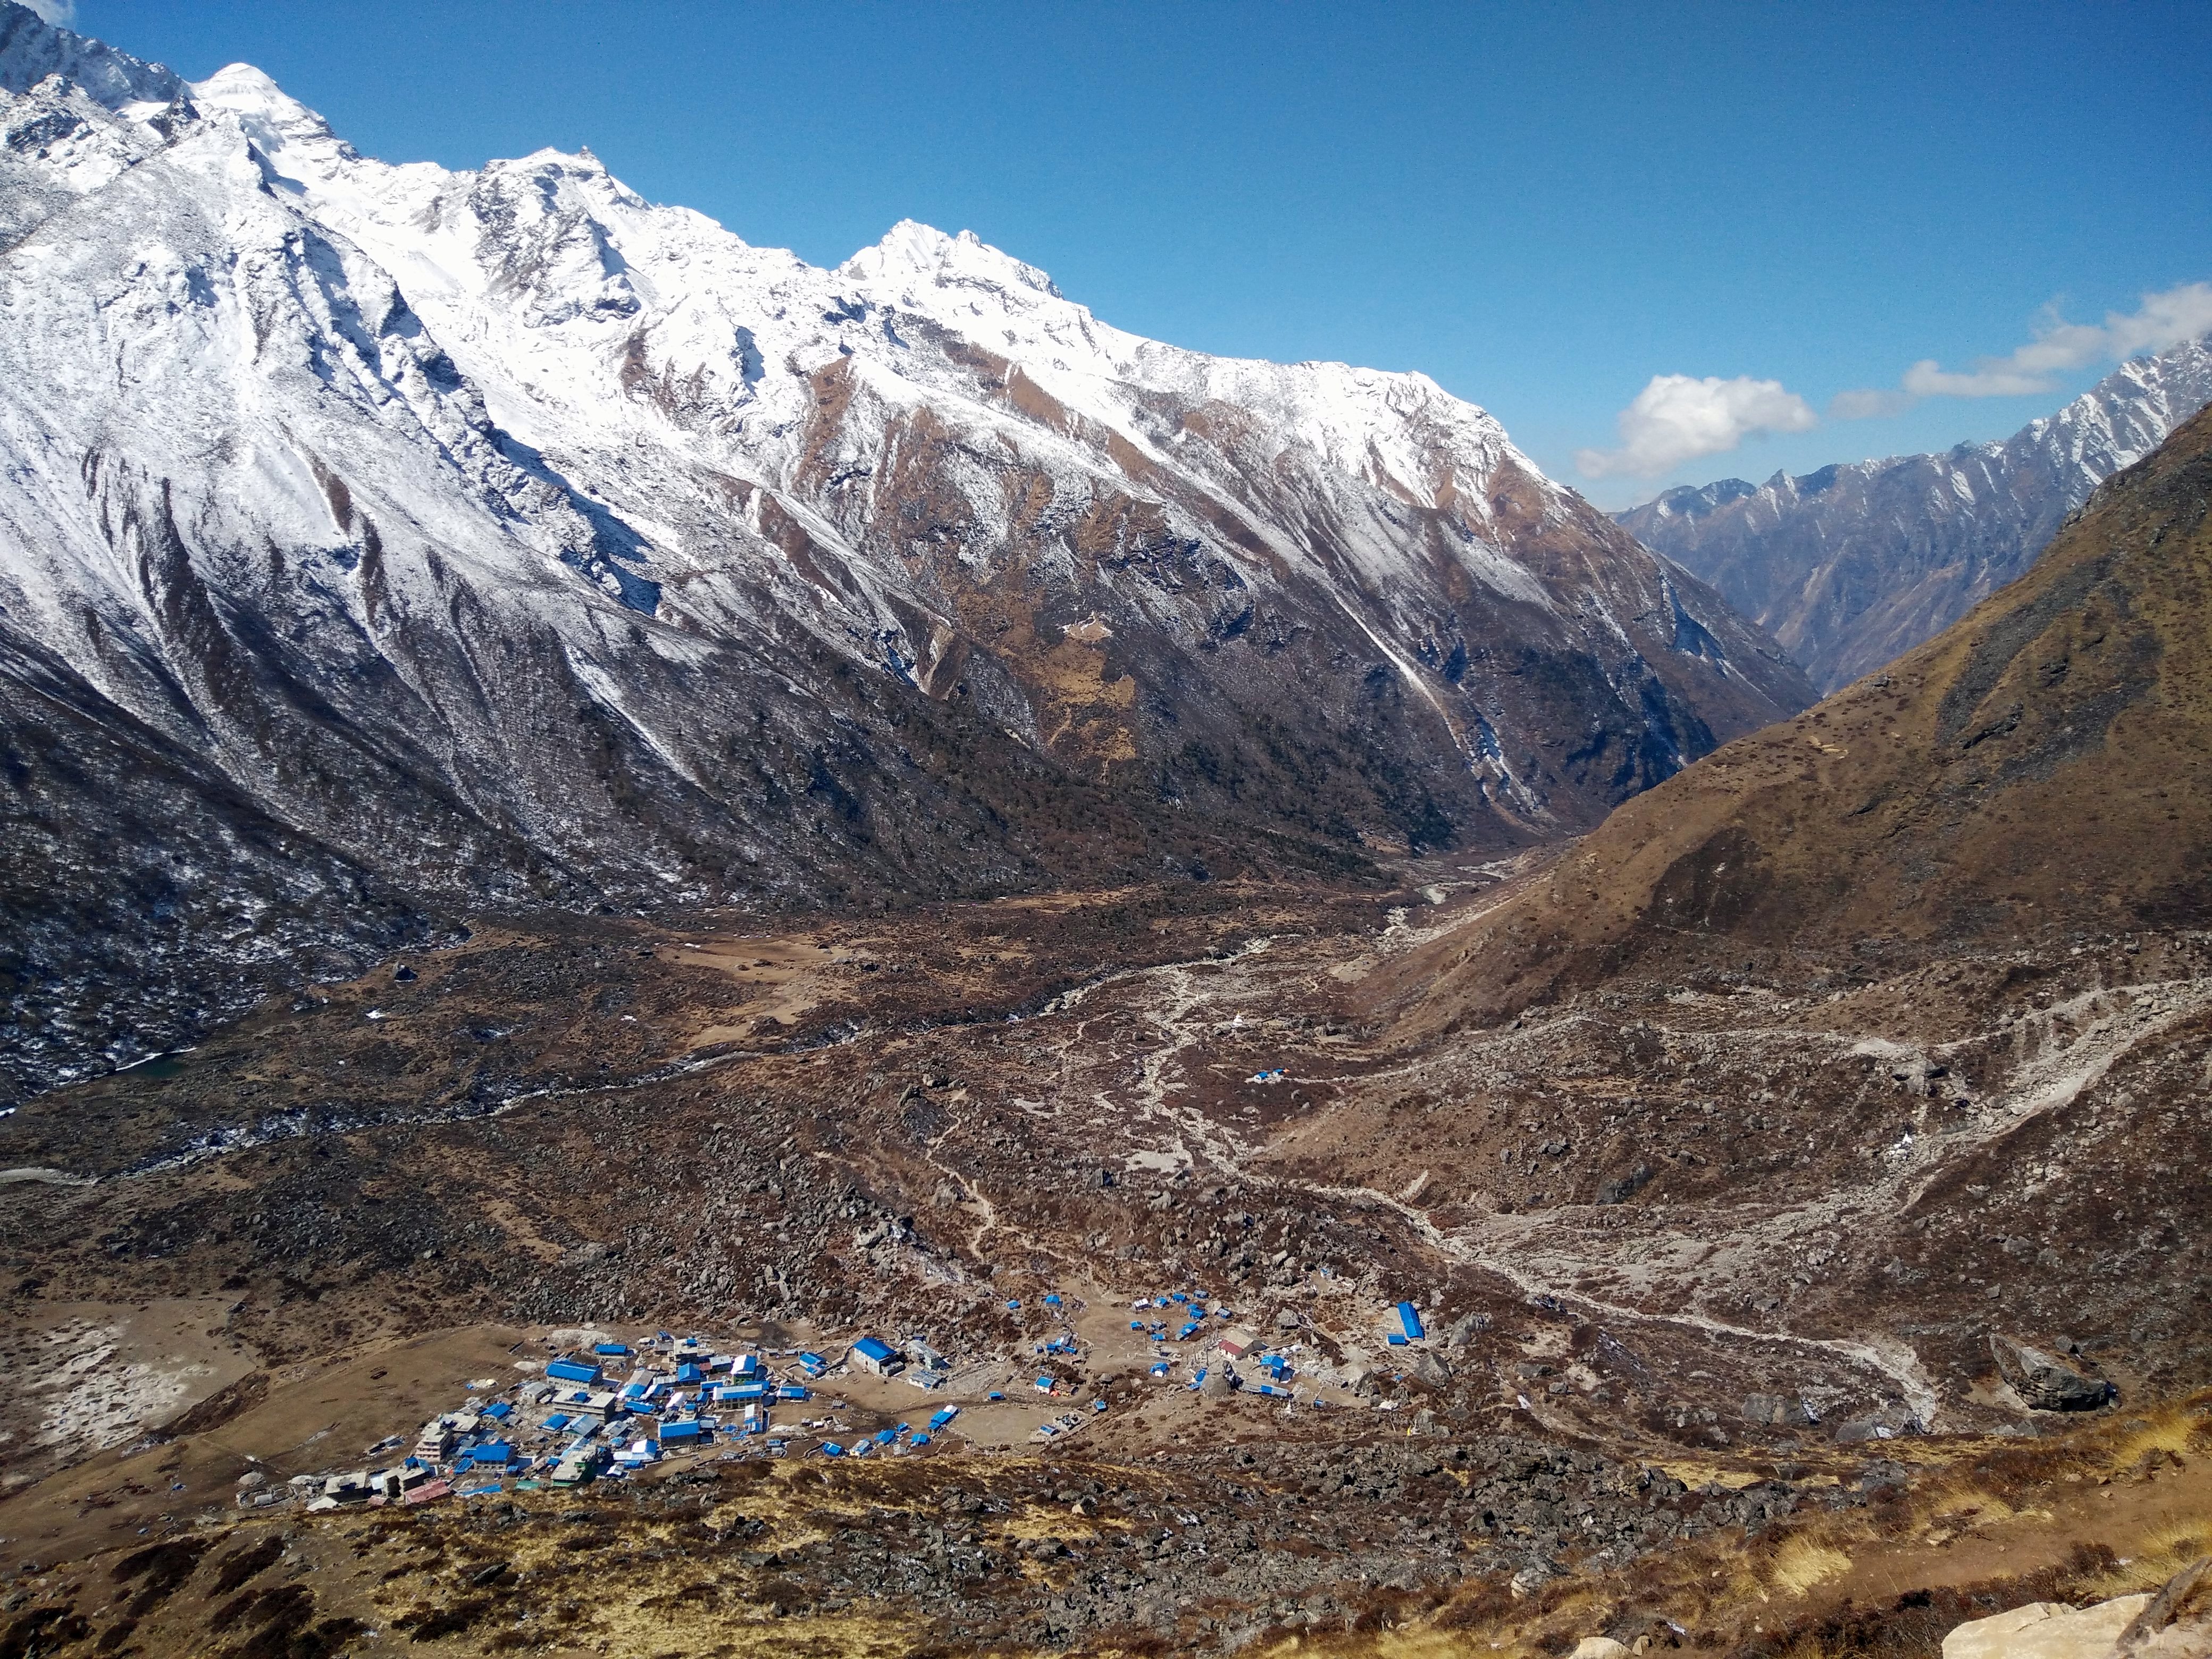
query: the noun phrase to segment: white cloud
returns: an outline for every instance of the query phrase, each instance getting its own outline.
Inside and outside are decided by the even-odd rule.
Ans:
[[[72,27],[76,21],[76,0],[26,0],[30,9],[49,25]]]
[[[1669,374],[1655,376],[1616,420],[1622,447],[1613,451],[1583,450],[1576,453],[1577,467],[1589,478],[1613,476],[1659,477],[1689,459],[1735,449],[1747,437],[1767,432],[1802,432],[1817,424],[1817,416],[1805,401],[1774,380],[1741,376],[1727,379]]]
[[[2002,359],[1982,359],[1974,369],[1966,372],[1944,371],[1936,359],[1917,361],[1905,372],[1900,382],[1904,392],[1912,399],[1936,397],[1976,398],[2032,394],[2051,389],[2045,372],[2029,370]]]
[[[1845,391],[1831,404],[1831,415],[1847,419],[1898,413],[1922,398],[1934,397],[1975,398],[2042,393],[2055,389],[2054,375],[2147,351],[2156,351],[2212,331],[2212,284],[2197,282],[2144,296],[2133,313],[2109,313],[2102,325],[2068,323],[2050,307],[2034,327],[2033,339],[2005,356],[1979,359],[1966,371],[1947,371],[1933,358],[1916,362],[1904,373],[1899,390]]]
[[[1899,389],[1858,389],[1838,392],[1831,401],[1827,413],[1832,419],[1850,420],[1893,416],[1911,408],[1919,400],[1913,393]]]

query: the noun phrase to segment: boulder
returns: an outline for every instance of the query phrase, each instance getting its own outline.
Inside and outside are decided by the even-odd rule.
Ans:
[[[1436,1353],[1423,1351],[1414,1358],[1408,1368],[1409,1375],[1431,1388],[1440,1388],[1449,1383],[1452,1375],[1449,1366]]]
[[[2001,1376],[2031,1409],[2050,1411],[2082,1411],[2100,1408],[2113,1393],[2106,1381],[2087,1377],[2056,1356],[2006,1337],[1992,1334],[1990,1345]]]
[[[1596,1201],[1601,1206],[1620,1205],[1633,1196],[1653,1179],[1654,1171],[1648,1164],[1640,1163],[1633,1168],[1602,1183],[1597,1192]]]
[[[1942,1659],[2111,1659],[2122,1633],[2154,1598],[2147,1593],[2118,1598],[2079,1609],[2065,1603],[2036,1602],[1957,1626],[1944,1638]]]
[[[2134,1618],[2118,1638],[2116,1650],[2126,1659],[2204,1659],[2212,1655],[2212,1555],[2197,1561],[2167,1583]]]
[[[1813,1426],[1818,1420],[1802,1400],[1779,1395],[1754,1394],[1747,1396],[1742,1406],[1746,1422],[1755,1426],[1802,1428]]]
[[[1491,1316],[1483,1313],[1469,1313],[1462,1316],[1450,1325],[1445,1339],[1448,1346],[1456,1348],[1464,1347],[1473,1334],[1488,1331],[1492,1327]]]
[[[1547,1565],[1531,1564],[1516,1571],[1509,1582],[1510,1593],[1516,1599],[1525,1598],[1556,1575]]]
[[[1603,1636],[1593,1636],[1583,1638],[1572,1651],[1568,1659],[1626,1659],[1632,1650],[1622,1643]]]

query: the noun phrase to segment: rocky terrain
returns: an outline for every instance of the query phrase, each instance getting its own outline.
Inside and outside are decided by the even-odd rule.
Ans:
[[[1803,705],[1811,689],[1761,633],[1526,460],[1492,418],[1418,375],[1213,359],[1109,328],[1030,267],[975,239],[907,223],[833,270],[749,245],[693,212],[645,203],[589,155],[545,152],[465,174],[365,159],[248,65],[191,83],[5,4],[0,23],[0,714],[13,839],[0,949],[6,1075],[35,1087],[170,1047],[275,986],[351,969],[477,911],[908,901],[1229,869],[1267,874],[1426,848],[1508,851],[1569,834],[1721,742]]]
[[[1485,416],[1409,378],[1205,360],[1109,331],[1000,253],[912,226],[830,273],[635,199],[586,157],[540,155],[466,176],[367,162],[249,70],[192,85],[0,7],[5,233],[0,375],[0,638],[12,860],[3,872],[12,1097],[0,1130],[0,1655],[1184,1653],[1914,1655],[2029,1604],[2130,1608],[2163,1653],[2194,1638],[2188,1567],[2212,1549],[2209,1146],[2212,414],[2098,489],[2030,570],[1936,637],[1814,708],[1752,629],[1526,465]],[[777,1401],[775,1439],[729,1433],[572,1491],[504,1472],[415,1501],[311,1499],[465,1401],[518,1401],[556,1358],[687,1332],[804,1368],[817,1392]],[[845,1358],[865,1332],[945,1357],[927,1395]],[[181,400],[155,416],[100,364],[143,348]]]
[[[1668,490],[1650,502],[1613,516],[1647,545],[1693,570],[1773,634],[1824,692],[1838,689],[1926,641],[2029,568],[2067,519],[2107,477],[2148,455],[2168,434],[2212,399],[2212,343],[2200,337],[2124,363],[2074,402],[2001,442],[1963,444],[1950,451],[1836,465],[1795,477],[1778,472],[1761,485],[1735,478]]]
[[[2034,1040],[1931,1079],[1907,1055],[1941,975],[1784,997],[1702,975],[1632,1001],[1597,994],[1410,1049],[1359,1012],[1371,986],[1529,878],[1431,866],[1425,892],[1173,886],[1057,901],[1013,900],[773,934],[584,919],[544,936],[495,930],[257,1012],[188,1054],[42,1097],[0,1125],[11,1322],[0,1522],[22,1651],[113,1650],[240,1651],[264,1626],[331,1652],[403,1638],[437,1651],[632,1651],[805,1641],[823,1650],[1164,1651],[1324,1640],[1355,1652],[1422,1630],[1443,1650],[1557,1651],[1583,1633],[1778,1654],[1767,1634],[1840,1626],[1893,1652],[2021,1601],[2122,1593],[2212,1530],[2195,1214],[2203,1150],[2167,1127],[2156,1192],[2142,1191],[2141,1143],[2172,1114],[2155,1023],[2092,1037],[2112,1078],[2042,1124],[2038,1158],[2001,1133],[2049,1088],[2045,1054],[2081,1042],[2054,975],[2028,975],[1987,1012]],[[513,1492],[403,1513],[241,1516],[238,1480],[338,1467],[477,1378],[556,1351],[555,1325],[726,1328],[804,1346],[815,1329],[913,1331],[1000,1378],[1059,1324],[1047,1286],[1079,1309],[1080,1358],[1052,1364],[1098,1421],[1056,1455],[1006,1443],[970,1384],[968,1437],[896,1463],[744,1456],[578,1494]],[[1132,1297],[1192,1284],[1302,1354],[1292,1400],[1158,1382],[1111,1339]],[[162,1314],[176,1382],[118,1399],[115,1328],[135,1308]],[[2180,939],[2143,933],[2139,954],[2049,967],[2143,987],[2207,978]],[[1430,1340],[1387,1348],[1388,1309],[1413,1299]],[[848,1382],[856,1432],[891,1419]],[[2094,1384],[2094,1402],[2039,1391],[2052,1378]]]
[[[100,1311],[218,1295],[198,1406],[152,1396],[136,1420],[77,1381],[11,1395],[6,1533],[29,1548],[19,1612],[91,1640],[127,1615],[135,1538],[222,1539],[245,1454],[287,1474],[386,1431],[422,1395],[388,1390],[407,1356],[447,1388],[528,1336],[470,1322],[727,1320],[750,1330],[916,1327],[944,1349],[1012,1367],[1051,1324],[1046,1286],[1103,1312],[1173,1283],[1200,1284],[1287,1343],[1332,1406],[1158,1384],[1093,1328],[1070,1382],[1109,1411],[1058,1458],[992,1448],[829,1478],[851,1518],[719,1495],[724,1482],[806,1498],[816,1463],[706,1465],[712,1488],[652,1486],[619,1500],[508,1496],[439,1518],[291,1522],[279,1559],[374,1562],[268,1608],[270,1627],[337,1644],[392,1629],[465,1648],[642,1643],[633,1620],[698,1616],[726,1642],[781,1610],[840,1652],[880,1642],[1124,1651],[1288,1638],[1377,1644],[1395,1626],[1539,1652],[1598,1631],[1765,1655],[1808,1639],[1919,1653],[1954,1625],[2023,1601],[2123,1593],[2205,1538],[2203,1120],[2209,941],[2172,893],[2204,841],[2189,775],[2212,421],[2198,422],[2095,501],[2029,579],[1873,684],[1718,753],[1568,851],[1496,864],[1426,860],[1398,888],[1191,882],[766,927],[702,915],[690,929],[597,917],[409,952],[365,978],[268,1004],[186,1055],[43,1097],[0,1124],[13,1310],[46,1354],[77,1352]],[[635,1574],[623,1596],[560,1599],[567,1535]],[[1429,1335],[1398,1351],[1380,1337],[1397,1301],[1421,1308]],[[2051,860],[2051,827],[2094,811],[2098,829]],[[201,1591],[158,1618],[223,1616]],[[1360,1577],[1316,1566],[1358,1540]],[[224,1384],[227,1344],[258,1368]]]

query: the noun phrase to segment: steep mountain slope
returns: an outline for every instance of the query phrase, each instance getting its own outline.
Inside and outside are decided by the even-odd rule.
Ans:
[[[1416,376],[1209,359],[1111,330],[995,249],[909,223],[835,271],[749,246],[694,213],[646,204],[588,155],[540,155],[466,174],[364,161],[257,72],[239,65],[196,86],[0,7],[0,647],[14,817],[33,853],[9,871],[7,1031],[18,1067],[144,1051],[282,973],[284,915],[343,956],[482,904],[641,905],[973,891],[1275,854],[1311,860],[1368,844],[1515,847],[1581,827],[1721,740],[1802,704],[1804,681],[1720,600],[1535,471],[1490,417]]]
[[[1936,639],[1802,714],[1731,744],[1615,814],[1555,864],[1419,954],[1402,981],[1423,1022],[1446,1022],[1627,970],[1675,972],[1718,962],[1911,959],[1940,950],[2109,935],[2139,927],[2202,927],[2212,914],[2212,410],[2185,422],[2152,457],[2108,481],[2030,571]]]
[[[2105,478],[2144,456],[2212,398],[2212,337],[2124,363],[2087,394],[2001,443],[1963,444],[1949,452],[1832,466],[1796,478],[1778,473],[1759,487],[1737,479],[1674,489],[1616,518],[1647,545],[1693,569],[1776,635],[1824,691],[1836,689],[1931,636],[2028,567],[2072,510]]]
[[[2202,1109],[2212,1027],[2212,410],[2103,487],[2028,573],[1936,639],[1795,719],[1734,743],[1619,810],[1594,834],[1446,911],[1358,965],[1346,1025],[1379,1036],[1363,1060],[1377,1087],[1280,1135],[1270,1157],[1282,1179],[1393,1194],[1418,1206],[1456,1260],[1496,1268],[1612,1331],[1637,1318],[1699,1331],[1715,1347],[1794,1351],[1740,1408],[1690,1404],[1655,1367],[1597,1366],[1674,1430],[1723,1443],[1788,1427],[1789,1396],[1860,1433],[2019,1430],[2051,1406],[2005,1358],[2021,1342],[2080,1367],[2073,1404],[2099,1406],[2109,1382],[2130,1402],[2212,1381],[2212,1248],[2200,1222],[2212,1200],[2212,1125]],[[1844,1355],[1884,1374],[1875,1408],[1814,1397],[1819,1368]]]

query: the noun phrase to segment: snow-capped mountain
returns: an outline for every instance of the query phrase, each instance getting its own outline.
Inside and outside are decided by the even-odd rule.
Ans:
[[[1938,633],[1982,599],[2021,574],[2100,482],[2151,453],[2181,423],[2212,400],[2212,336],[2126,362],[2080,398],[2000,443],[1963,444],[1948,452],[1834,465],[1795,478],[1778,471],[1761,486],[1737,479],[1673,489],[1615,518],[1649,547],[1695,571],[1777,637],[1824,691],[1838,689]]]
[[[1510,845],[1579,829],[1716,744],[1806,702],[1803,678],[1712,593],[1540,474],[1490,416],[1416,374],[1214,359],[1109,328],[1030,267],[979,241],[908,222],[834,270],[746,244],[697,213],[645,203],[590,155],[544,152],[469,173],[364,159],[258,71],[240,64],[193,85],[0,3],[0,704],[21,856],[5,878],[10,1050],[34,1068],[105,1043],[123,1055],[286,974],[305,951],[349,961],[464,907],[539,902],[639,904],[976,890],[1190,864],[1206,844]]]

